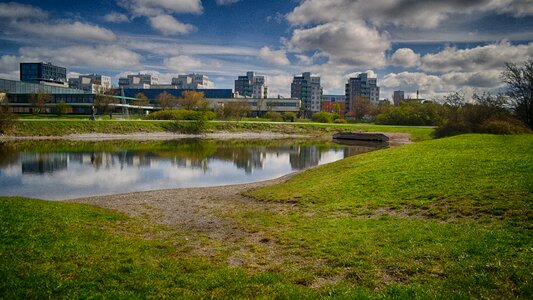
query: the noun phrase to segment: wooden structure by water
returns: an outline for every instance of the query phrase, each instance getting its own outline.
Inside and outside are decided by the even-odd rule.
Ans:
[[[333,139],[342,140],[360,141],[377,142],[387,142],[389,141],[389,137],[384,134],[380,133],[355,132],[343,132],[341,133],[337,133],[333,135]]]

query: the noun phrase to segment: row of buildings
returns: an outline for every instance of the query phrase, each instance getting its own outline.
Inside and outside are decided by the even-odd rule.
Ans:
[[[268,111],[285,112],[289,111],[308,116],[320,111],[335,112],[349,116],[354,109],[356,101],[365,100],[375,104],[379,103],[380,89],[377,83],[377,78],[370,78],[367,73],[362,73],[355,77],[350,78],[345,85],[345,95],[324,95],[320,77],[312,76],[310,72],[305,72],[300,76],[294,76],[291,85],[291,98],[268,98],[268,88],[265,76],[259,76],[252,72],[248,72],[243,76],[238,76],[234,83],[234,90],[228,89],[213,89],[214,85],[206,75],[192,73],[172,78],[170,83],[161,84],[157,75],[153,74],[130,74],[120,78],[118,82],[118,88],[112,88],[111,77],[98,74],[89,74],[67,79],[67,73],[65,68],[48,63],[20,63],[20,83],[2,79],[0,83],[0,90],[4,90],[9,94],[11,106],[17,106],[13,111],[26,112],[28,108],[18,104],[29,103],[29,94],[37,92],[45,92],[53,95],[53,103],[64,102],[74,106],[73,112],[79,113],[87,110],[87,105],[94,101],[94,95],[100,94],[113,90],[116,97],[121,99],[119,106],[128,107],[130,101],[135,99],[137,93],[142,93],[150,99],[150,105],[147,110],[158,110],[155,100],[160,93],[168,93],[179,98],[183,90],[196,90],[204,92],[205,96],[214,106],[223,105],[229,101],[246,101],[256,115],[260,115]],[[401,102],[399,91],[394,94],[394,104]]]

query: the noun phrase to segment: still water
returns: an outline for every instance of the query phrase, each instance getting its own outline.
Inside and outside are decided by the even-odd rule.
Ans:
[[[93,142],[43,141],[0,143],[0,196],[20,196],[52,200],[61,200],[89,196],[185,187],[200,187],[253,182],[276,178],[303,169],[339,160],[345,157],[373,150],[374,148],[366,146],[345,146],[329,142],[319,142],[307,140],[255,141],[231,140],[193,140],[153,141],[115,141]]]

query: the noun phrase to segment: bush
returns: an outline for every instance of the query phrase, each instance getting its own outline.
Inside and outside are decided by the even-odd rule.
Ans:
[[[333,121],[334,120],[339,118],[339,115],[334,113],[320,112],[313,114],[312,117],[311,116],[312,121],[320,123],[332,123]]]
[[[281,114],[277,112],[274,112],[270,111],[266,113],[265,112],[264,118],[270,119],[271,121],[276,122],[282,122],[283,120],[283,118]]]
[[[205,118],[205,120],[213,120],[216,118],[216,114],[211,111],[205,111],[207,112],[202,111],[182,110],[162,110],[157,112],[152,113],[144,117],[144,119],[151,120],[198,120],[201,118]]]
[[[14,125],[16,118],[14,114],[9,112],[6,107],[0,104],[0,133],[6,134]]]
[[[487,120],[479,127],[479,131],[484,133],[499,134],[504,134],[502,135],[511,134],[515,134],[532,133],[524,124],[517,120],[509,119],[507,120]]]
[[[338,118],[334,120],[334,123],[341,124],[346,124],[347,122],[347,120],[346,119]]]
[[[297,115],[293,112],[284,112],[282,116],[284,121],[287,122],[292,122],[296,120],[297,119]]]

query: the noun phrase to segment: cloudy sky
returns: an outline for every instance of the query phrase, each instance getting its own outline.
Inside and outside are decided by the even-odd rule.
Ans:
[[[500,75],[506,61],[520,63],[533,56],[533,0],[374,0],[276,0],[270,1],[248,0],[110,0],[74,1],[49,0],[33,1],[0,2],[0,78],[18,79],[18,62],[47,61],[67,67],[69,74],[98,73],[111,76],[115,85],[121,75],[136,72],[150,72],[159,74],[161,83],[168,83],[174,75],[195,72],[208,75],[217,88],[232,88],[235,78],[249,70],[267,76],[270,96],[289,96],[292,76],[308,71],[321,76],[325,94],[343,94],[345,80],[359,72],[370,72],[376,75],[382,89],[381,98],[391,98],[391,91],[401,89],[413,97],[418,89],[424,98],[443,95],[453,91],[495,91],[502,87]]]

